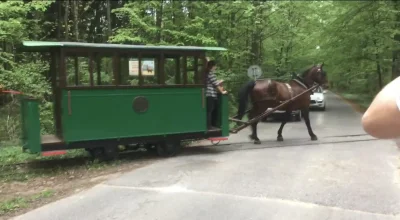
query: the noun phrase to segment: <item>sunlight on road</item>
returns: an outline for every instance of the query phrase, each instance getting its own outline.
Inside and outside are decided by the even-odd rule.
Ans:
[[[173,185],[171,186],[159,188],[159,192],[167,193],[184,192],[188,192],[189,190],[185,187],[178,185]]]
[[[315,124],[319,126],[320,125],[324,125],[324,115],[322,114],[316,114],[315,120]]]

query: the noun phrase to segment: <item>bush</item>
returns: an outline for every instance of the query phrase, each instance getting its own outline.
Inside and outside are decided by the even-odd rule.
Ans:
[[[38,62],[30,63],[22,63],[14,66],[13,70],[4,72],[0,76],[0,84],[4,86],[7,89],[19,91],[38,99],[40,102],[40,117],[42,133],[52,133],[54,129],[53,122],[52,103],[50,99],[51,95],[51,87],[49,82],[44,75],[48,72],[48,65],[43,62]],[[20,104],[18,96],[5,94],[0,96],[0,142],[17,140],[21,132],[20,123]]]

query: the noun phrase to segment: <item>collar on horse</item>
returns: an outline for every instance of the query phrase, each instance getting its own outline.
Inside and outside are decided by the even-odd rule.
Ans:
[[[291,79],[306,89],[309,89],[310,87],[302,78],[297,75],[296,76],[294,79]]]
[[[302,78],[297,75],[296,75],[294,79],[291,79],[300,85],[304,88],[307,89],[311,88],[312,87],[308,85]],[[311,91],[311,94],[313,94],[313,91]]]

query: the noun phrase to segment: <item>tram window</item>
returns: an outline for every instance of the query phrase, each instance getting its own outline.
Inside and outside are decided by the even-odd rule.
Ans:
[[[120,60],[120,68],[119,66],[121,81],[121,85],[127,85],[138,86],[139,84],[138,65],[138,60],[137,58],[127,57],[121,57]]]
[[[182,75],[182,69],[180,64],[182,64],[182,62],[180,58],[176,57],[177,58],[166,58],[164,61],[164,65],[165,83],[166,85],[170,85],[183,84]]]
[[[141,70],[143,78],[143,85],[155,85],[159,84],[158,81],[157,77],[158,73],[159,72],[157,67],[158,65],[158,63],[156,59],[152,58],[145,58],[145,57],[141,59]]]
[[[89,59],[86,57],[78,57],[70,56],[66,58],[66,66],[67,82],[67,86],[86,86],[90,85],[89,63]]]
[[[202,77],[201,71],[202,71],[200,59],[196,58],[198,57],[189,56],[187,58],[187,84],[201,84],[202,80],[201,75]]]
[[[97,56],[94,60],[93,76],[95,85],[114,85],[115,78],[114,76],[112,56]]]
[[[136,86],[140,85],[139,72],[139,58],[136,56],[122,56],[120,59],[120,68],[121,85],[129,85]],[[142,85],[155,85],[159,84],[157,78],[158,70],[157,66],[158,64],[156,58],[146,57],[140,58],[142,79],[143,81]]]
[[[198,83],[196,84],[203,84],[204,82],[205,66],[204,62],[205,60],[199,57],[198,58],[198,65],[197,69],[198,77]]]

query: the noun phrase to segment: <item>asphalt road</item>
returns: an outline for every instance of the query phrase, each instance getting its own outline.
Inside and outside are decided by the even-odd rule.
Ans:
[[[331,93],[327,93],[327,108],[325,112],[311,112],[311,123],[319,141],[311,141],[303,121],[287,124],[283,132],[284,142],[276,142],[276,133],[280,123],[264,123],[260,125],[259,136],[263,143],[259,145],[255,145],[247,139],[248,129],[231,137],[230,141],[217,147],[195,147],[188,149],[179,157],[166,159],[100,184],[89,190],[50,204],[15,218],[24,220],[33,219],[47,220],[66,219],[96,219],[169,220],[192,219],[238,220],[251,219],[285,220],[360,219],[364,220],[377,219],[400,219],[400,157],[398,149],[392,141],[375,140],[364,133],[360,124],[360,114],[353,111],[350,106]]]

